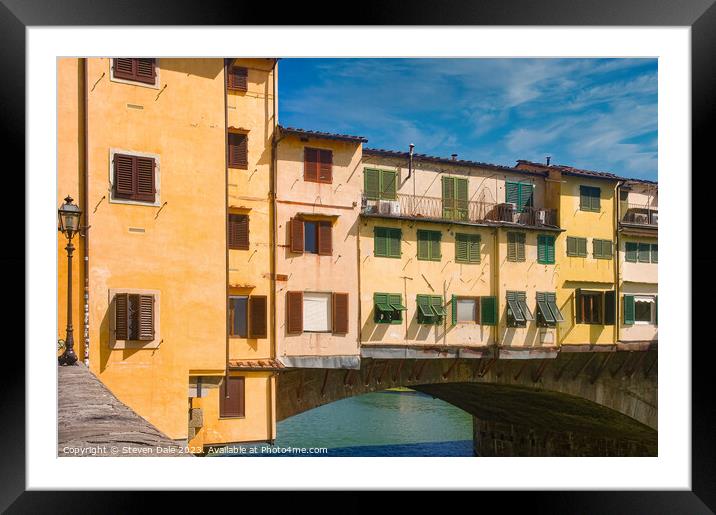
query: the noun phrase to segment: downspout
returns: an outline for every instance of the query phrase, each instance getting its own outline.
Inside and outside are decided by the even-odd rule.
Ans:
[[[270,358],[274,360],[276,356],[277,329],[276,304],[276,260],[277,226],[276,218],[277,214],[276,197],[277,155],[277,144],[276,133],[278,124],[277,113],[277,83],[276,76],[278,59],[274,59],[272,71],[272,110],[273,120],[272,143],[272,154],[270,174],[270,191],[269,191],[271,215],[270,247],[271,251],[270,276],[271,280],[270,305],[273,344],[269,345]],[[274,428],[274,407],[276,403],[274,399],[275,391],[275,383],[278,374],[274,371],[268,378],[269,400],[268,418],[269,440],[272,445],[275,441]]]
[[[500,267],[499,262],[499,227],[495,227],[494,230],[493,244],[494,250],[493,254],[494,256],[494,263],[490,263],[493,269],[493,289],[496,302],[497,314],[496,321],[493,332],[495,352],[494,358],[497,359],[499,355],[499,332],[500,316],[499,301],[500,303],[499,271]]]
[[[615,251],[613,255],[615,275],[615,310],[614,339],[615,345],[619,340],[619,332],[620,324],[619,320],[620,306],[620,237],[619,225],[621,217],[620,206],[620,188],[624,181],[617,181],[615,188],[615,193],[614,197],[616,206],[615,210],[615,221],[614,225],[615,235]]]
[[[81,203],[81,208],[85,215],[85,224],[82,242],[83,267],[84,283],[84,322],[83,327],[84,349],[84,365],[89,368],[90,345],[89,332],[89,230],[88,193],[89,189],[88,168],[89,155],[88,146],[88,71],[87,58],[81,58],[83,71],[82,82],[82,89],[84,117],[83,128],[83,155],[82,159],[83,191]]]
[[[228,239],[229,235],[228,216],[228,207],[229,203],[228,192],[228,105],[227,74],[228,66],[230,59],[225,58],[223,62],[223,92],[224,114],[224,129],[225,133],[223,137],[225,161],[224,171],[225,181],[225,200],[224,204],[225,208],[224,218],[225,228],[225,294],[224,299],[225,309],[225,374],[228,375],[230,352],[229,323],[229,256]]]

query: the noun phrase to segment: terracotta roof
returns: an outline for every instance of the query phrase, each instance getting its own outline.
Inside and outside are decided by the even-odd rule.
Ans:
[[[487,163],[469,160],[455,159],[416,153],[414,153],[413,158],[418,161],[438,163],[469,167],[478,167],[514,173],[531,173],[542,176],[546,175],[546,172],[538,171],[516,169],[510,166]],[[398,151],[382,149],[364,148],[362,154],[375,156],[407,159],[410,153],[403,151]]]
[[[580,169],[564,165],[547,165],[543,163],[538,163],[525,160],[518,160],[517,162],[519,167],[520,164],[541,169],[543,170],[554,169],[558,170],[563,173],[570,175],[591,177],[593,178],[611,180],[624,180],[626,179],[609,172],[604,172]]]
[[[365,137],[324,132],[303,129],[291,127],[284,127],[279,125],[279,131],[283,133],[310,137],[346,141],[362,142],[364,143],[368,141]]]
[[[262,359],[258,360],[229,360],[229,368],[233,369],[254,370],[273,370],[285,368],[284,365],[277,360],[273,359]]]

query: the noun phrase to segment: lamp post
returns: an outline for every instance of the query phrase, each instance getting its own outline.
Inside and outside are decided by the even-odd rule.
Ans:
[[[65,347],[64,353],[57,358],[60,365],[74,365],[78,359],[74,351],[72,316],[72,257],[74,249],[72,242],[73,236],[79,232],[79,224],[81,213],[79,206],[73,204],[73,200],[70,196],[66,196],[64,204],[58,210],[58,231],[63,232],[68,239],[68,243],[66,247],[68,258],[67,312],[67,321]]]

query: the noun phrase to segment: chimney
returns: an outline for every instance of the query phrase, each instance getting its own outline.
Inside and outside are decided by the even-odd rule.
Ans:
[[[451,157],[452,161],[456,161],[457,159],[457,155],[459,154],[454,153],[450,155],[452,156]]]
[[[549,166],[550,166],[551,156],[546,156],[546,165]]]
[[[409,153],[408,170],[408,174],[406,180],[410,178],[412,173],[413,163],[414,144],[410,143],[409,146]]]

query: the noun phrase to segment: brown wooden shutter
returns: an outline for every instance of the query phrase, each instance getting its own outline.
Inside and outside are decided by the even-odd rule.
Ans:
[[[249,215],[229,214],[228,241],[229,249],[248,250],[250,246],[249,235]]]
[[[232,133],[228,133],[228,167],[232,168],[247,169],[248,167],[248,157],[247,134]]]
[[[137,58],[135,61],[135,80],[146,83],[154,84],[156,76],[155,59],[153,58]]]
[[[317,165],[318,171],[318,181],[326,183],[332,183],[332,150],[317,150],[318,157],[318,161]]]
[[[115,340],[128,340],[128,294],[124,293],[117,293],[115,296]]]
[[[332,255],[332,226],[331,222],[325,221],[321,221],[318,225],[318,255]]]
[[[287,317],[287,333],[303,333],[303,292],[287,292],[286,295]]]
[[[131,199],[135,192],[134,183],[134,157],[132,156],[120,154],[115,154],[113,159],[114,161],[114,189],[115,197]]]
[[[304,148],[304,180],[307,181],[317,182],[319,175],[319,162],[319,150],[310,148]]]
[[[117,58],[113,60],[114,77],[117,78],[130,80],[134,80],[135,76],[134,59],[130,58]]]
[[[136,200],[154,202],[155,200],[155,160],[152,158],[135,156],[136,192],[133,198]]]
[[[227,77],[227,88],[234,91],[240,91],[247,92],[247,78],[248,72],[247,68],[234,66],[230,66],[228,70]]]
[[[248,321],[249,322],[248,333],[249,338],[267,338],[267,296],[250,296],[248,302],[248,310],[249,314]]]
[[[245,413],[245,377],[225,376],[220,388],[220,417],[243,417]]]
[[[340,333],[344,334],[349,332],[349,315],[348,311],[349,301],[348,302],[349,294],[347,293],[333,293],[333,300],[332,298],[333,311],[332,315],[333,321],[333,333]]]
[[[145,295],[143,294],[138,296],[139,298],[138,323],[138,335],[137,339],[143,341],[150,341],[154,339],[155,329],[154,305],[155,299],[154,295]]]
[[[294,218],[289,221],[290,244],[290,248],[291,252],[302,253],[304,252],[304,227],[303,220]]]

